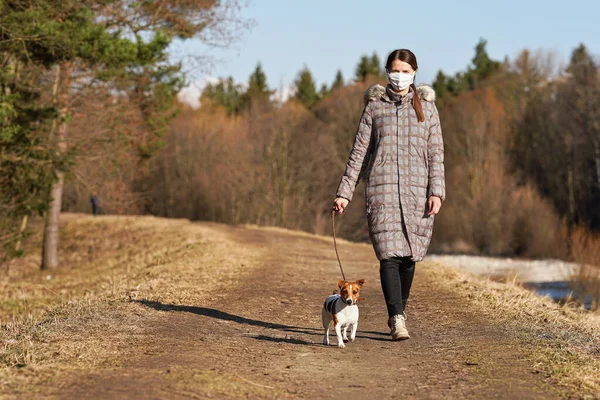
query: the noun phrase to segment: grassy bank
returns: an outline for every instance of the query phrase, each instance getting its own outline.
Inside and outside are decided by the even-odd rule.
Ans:
[[[440,286],[453,289],[467,302],[476,306],[486,318],[499,322],[526,344],[528,351],[525,355],[534,365],[533,373],[540,373],[563,386],[571,393],[595,393],[600,397],[600,315],[583,310],[581,306],[575,303],[560,305],[548,298],[539,296],[511,280],[500,282],[475,276],[435,262],[432,269],[423,269],[426,273],[435,275]]]
[[[0,284],[0,386],[14,393],[34,393],[41,389],[48,395],[48,386],[59,373],[90,370],[97,366],[118,366],[118,361],[137,351],[141,345],[139,338],[145,327],[159,311],[144,310],[143,314],[133,300],[141,298],[172,304],[200,304],[217,296],[221,289],[235,284],[252,270],[253,263],[261,254],[255,250],[250,251],[207,227],[184,220],[143,217],[117,217],[107,216],[98,218],[67,213],[62,219],[60,248],[61,268],[50,271],[38,271],[41,231],[37,233],[25,257],[3,266]]]

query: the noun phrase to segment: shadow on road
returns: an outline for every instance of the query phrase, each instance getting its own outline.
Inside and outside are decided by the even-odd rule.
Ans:
[[[192,306],[168,304],[143,299],[141,300],[132,300],[134,302],[159,311],[176,312],[187,312],[202,316],[254,326],[277,330],[314,336],[323,336],[323,328],[315,328],[301,327],[268,322],[247,318],[211,308]],[[302,340],[290,338],[276,338],[260,335],[254,338],[258,340],[264,340],[276,342],[283,342],[295,344],[314,345],[313,343]],[[389,339],[381,337],[374,337],[369,335],[388,336],[385,333],[372,331],[359,331],[357,337],[371,340],[382,341],[388,341]],[[366,337],[364,334],[370,334]]]

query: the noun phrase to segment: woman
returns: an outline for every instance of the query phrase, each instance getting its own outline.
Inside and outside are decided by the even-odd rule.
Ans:
[[[333,208],[340,213],[344,212],[351,200],[360,175],[366,177],[366,200],[369,235],[380,264],[380,277],[389,317],[388,322],[393,340],[402,340],[410,337],[406,328],[404,312],[412,283],[416,263],[424,258],[431,239],[434,217],[439,211],[445,197],[444,156],[442,133],[433,90],[427,86],[416,88],[413,82],[418,68],[416,57],[410,50],[400,49],[392,52],[387,58],[386,67],[389,82],[386,88],[376,84],[369,88],[365,95],[365,107],[361,118],[347,166],[338,188]]]

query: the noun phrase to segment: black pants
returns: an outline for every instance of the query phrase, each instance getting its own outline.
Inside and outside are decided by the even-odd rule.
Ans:
[[[409,296],[415,270],[415,262],[411,261],[410,257],[392,257],[392,258],[380,260],[380,277],[389,317],[403,313]]]

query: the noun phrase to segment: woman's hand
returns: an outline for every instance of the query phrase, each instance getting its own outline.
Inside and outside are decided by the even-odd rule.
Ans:
[[[428,216],[438,214],[441,207],[441,200],[439,197],[435,196],[430,196],[428,200]]]
[[[334,200],[333,209],[334,211],[338,211],[339,214],[342,214],[345,210],[349,202],[348,200],[344,198],[339,197]]]

